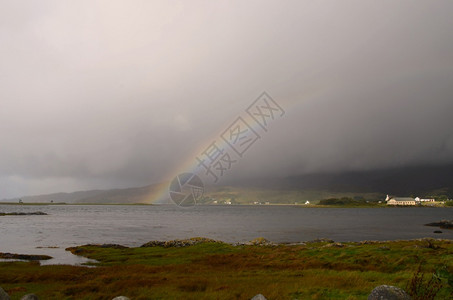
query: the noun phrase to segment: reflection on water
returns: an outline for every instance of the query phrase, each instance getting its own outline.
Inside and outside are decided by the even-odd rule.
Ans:
[[[68,247],[92,243],[114,243],[130,246],[139,246],[151,240],[160,240],[181,239],[199,236],[230,242],[245,242],[257,237],[264,237],[275,242],[294,242],[310,240],[318,238],[328,238],[338,241],[382,240],[409,239],[429,237],[453,239],[453,230],[443,230],[442,234],[432,233],[438,228],[423,226],[423,224],[444,219],[451,219],[453,208],[310,208],[286,206],[198,206],[188,209],[183,209],[175,206],[99,205],[64,205],[42,206],[0,205],[0,212],[29,212],[40,211],[50,214],[46,216],[0,216],[0,252],[7,252],[25,254],[46,254],[55,258],[42,264],[80,264],[87,260],[73,255],[64,249]]]

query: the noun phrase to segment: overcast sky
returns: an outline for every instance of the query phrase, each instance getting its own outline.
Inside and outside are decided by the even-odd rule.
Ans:
[[[283,176],[302,173],[368,169],[453,162],[453,1],[157,1],[36,1],[0,0],[0,198],[53,192],[103,188],[141,186],[160,181],[219,135],[262,91],[266,91],[287,111],[232,169],[229,176]]]

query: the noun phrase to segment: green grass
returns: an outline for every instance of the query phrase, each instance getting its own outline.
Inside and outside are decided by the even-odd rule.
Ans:
[[[205,204],[212,204],[215,199],[220,204],[230,200],[234,204],[252,204],[256,202],[264,203],[268,202],[272,204],[295,204],[296,202],[299,204],[304,204],[307,200],[314,204],[318,203],[320,199],[324,199],[336,197],[340,198],[345,197],[362,197],[368,200],[384,199],[385,195],[377,193],[365,193],[343,192],[335,192],[323,190],[302,190],[280,189],[271,189],[248,187],[218,186],[209,186],[205,192]]]
[[[269,246],[247,245],[233,246],[228,244],[208,242],[180,248],[162,247],[113,249],[94,246],[73,247],[71,251],[98,261],[95,268],[67,266],[40,266],[36,263],[12,262],[0,263],[0,283],[13,299],[18,299],[25,294],[34,293],[43,299],[111,299],[119,294],[135,299],[249,299],[260,292],[269,299],[366,299],[371,290],[378,285],[385,284],[406,288],[420,265],[421,271],[428,275],[445,266],[448,272],[453,273],[453,241],[431,240],[415,240],[372,243],[348,243],[340,244],[320,241],[301,245],[279,245]],[[437,299],[446,299],[453,294],[451,288],[445,281]]]
[[[0,202],[0,205],[16,205],[33,206],[50,205],[67,205],[67,203],[63,202],[52,203],[50,202],[34,202],[36,203],[29,202],[31,203],[23,202],[22,203],[16,202]]]

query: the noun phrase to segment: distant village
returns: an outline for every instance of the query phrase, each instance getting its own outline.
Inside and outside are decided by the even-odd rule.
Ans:
[[[377,201],[373,203],[380,204],[385,204],[389,206],[444,206],[446,202],[444,201],[437,201],[433,198],[407,197],[399,197],[387,195],[385,200]],[[230,205],[234,204],[238,204],[233,199],[229,198],[219,200],[214,198],[209,198],[211,204]],[[267,201],[265,202],[254,201],[246,204],[259,205],[270,205],[271,203]],[[293,205],[312,205],[310,201],[303,201],[301,202],[294,202]],[[327,205],[334,205],[332,204],[340,205],[345,204],[340,202],[330,203],[320,203]],[[328,200],[344,200],[340,199],[333,198]],[[367,203],[371,203],[371,201],[368,201],[362,200]],[[449,198],[447,202],[452,202]]]
[[[408,206],[423,205],[421,204],[429,205],[444,204],[444,202],[436,202],[434,198],[423,198],[415,197],[417,198],[407,197],[395,197],[387,195],[385,201],[387,205],[393,205]]]

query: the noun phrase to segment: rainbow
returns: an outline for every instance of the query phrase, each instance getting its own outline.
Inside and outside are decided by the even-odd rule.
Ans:
[[[178,168],[170,172],[164,177],[165,179],[158,190],[147,197],[147,203],[164,204],[172,203],[169,196],[169,190],[168,192],[169,185],[172,179],[179,174],[184,173],[193,173],[202,174],[203,168],[199,166],[199,163],[195,157],[201,157],[202,153],[215,141],[217,146],[222,149],[228,149],[232,151],[229,145],[221,138],[221,134],[237,120],[235,119],[228,124],[214,137],[210,138],[196,149],[184,162],[180,164]],[[267,133],[245,110],[245,109],[237,116],[242,118],[253,130],[259,134],[261,140]],[[301,104],[301,101],[295,101],[289,106],[293,106]],[[277,117],[273,122],[278,121],[279,117]],[[222,180],[219,177],[219,182]],[[250,147],[256,146],[254,144]],[[234,169],[234,163],[232,167]]]

